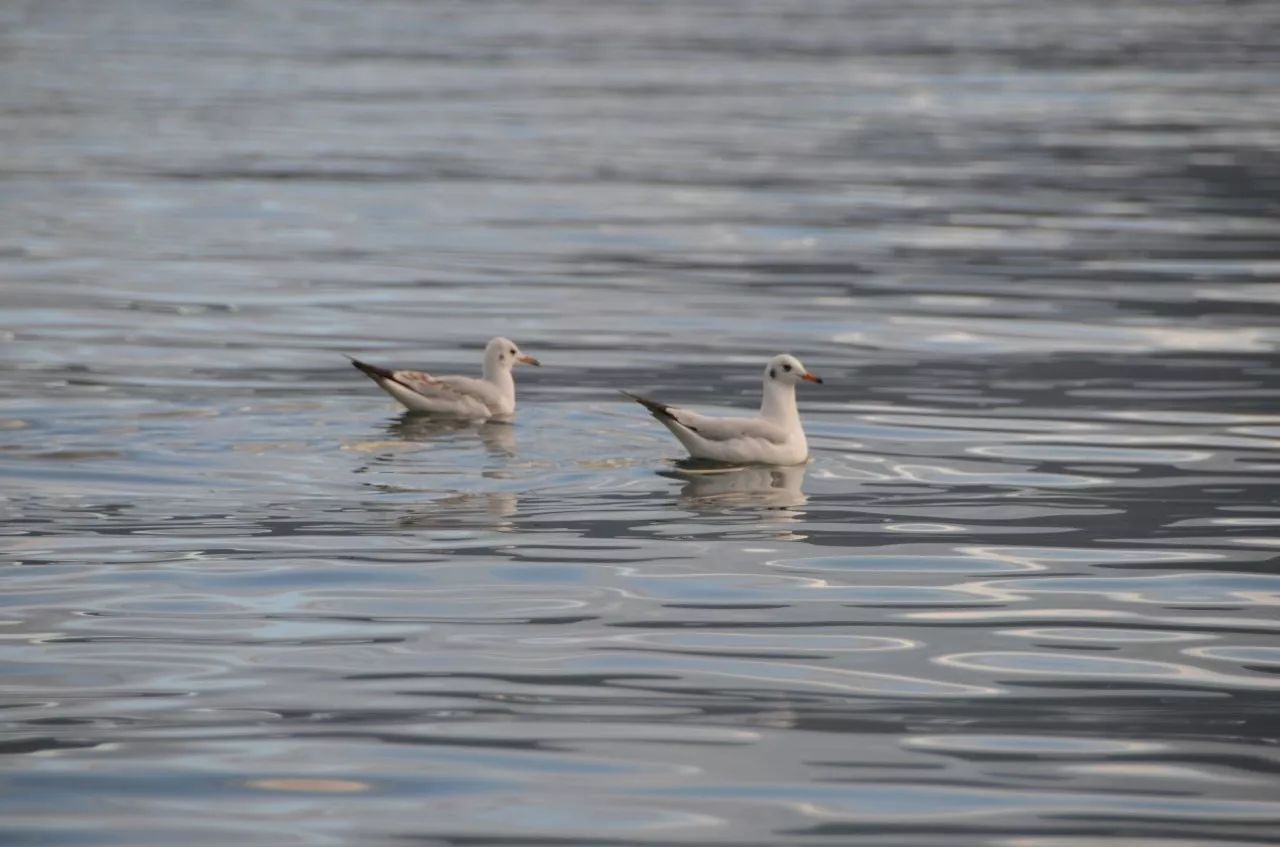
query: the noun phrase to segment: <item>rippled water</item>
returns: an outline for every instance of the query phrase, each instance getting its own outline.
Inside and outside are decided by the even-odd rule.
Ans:
[[[1042,847],[1273,842],[1280,822],[1277,692],[1280,687],[1280,246],[1280,7],[1273,3],[903,2],[194,3],[7,3],[0,11],[0,443],[6,561],[0,568],[0,832],[6,844],[990,844]],[[763,358],[785,349],[827,379],[801,393],[814,459],[806,468],[683,475],[668,434],[613,390],[623,386],[700,407],[753,405]],[[522,407],[514,426],[455,427],[405,417],[339,355],[446,370],[475,369],[484,338],[508,333],[546,366],[520,375]]]

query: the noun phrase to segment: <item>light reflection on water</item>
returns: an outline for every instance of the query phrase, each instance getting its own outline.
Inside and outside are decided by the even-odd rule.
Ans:
[[[1280,435],[1274,169],[1277,8],[1270,4],[1040,4],[722,3],[202,5],[129,0],[116,4],[24,4],[0,12],[0,109],[11,138],[0,166],[1,507],[8,562],[0,568],[0,830],[6,843],[528,843],[921,844],[1272,843],[1280,815],[1275,776]],[[761,360],[787,349],[827,379],[801,396],[813,458],[806,467],[715,472],[682,464],[671,437],[614,389],[631,388],[699,407],[755,406]],[[453,425],[402,415],[339,355],[452,371],[474,371],[484,338],[509,334],[546,366],[520,375],[521,409],[515,424]]]

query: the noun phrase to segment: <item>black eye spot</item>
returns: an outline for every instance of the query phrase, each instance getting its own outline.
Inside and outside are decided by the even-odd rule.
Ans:
[[[512,356],[516,355],[517,351],[515,349],[511,349],[509,352]]]
[[[784,364],[783,367],[784,371],[788,372],[792,371],[792,366],[789,364]]]
[[[769,371],[769,374],[770,378],[776,378],[776,374],[775,369],[771,368]]]

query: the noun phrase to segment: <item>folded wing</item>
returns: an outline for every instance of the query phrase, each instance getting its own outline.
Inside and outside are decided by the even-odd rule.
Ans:
[[[787,441],[788,434],[785,429],[769,421],[759,418],[727,418],[707,417],[681,408],[667,407],[668,414],[675,422],[712,443],[729,442],[739,439],[759,439],[772,444],[782,444]]]
[[[435,377],[425,372],[409,370],[390,370],[352,359],[352,364],[370,377],[385,391],[410,410],[464,418],[483,418],[491,415],[487,386],[478,381],[462,377]]]

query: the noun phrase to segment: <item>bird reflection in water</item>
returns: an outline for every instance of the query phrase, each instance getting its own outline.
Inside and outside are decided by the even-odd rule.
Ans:
[[[389,434],[407,441],[429,441],[445,438],[461,440],[474,436],[478,437],[491,457],[510,458],[516,456],[515,427],[509,423],[495,422],[475,422],[437,418],[422,414],[404,413],[388,425],[387,430]]]
[[[458,525],[458,519],[467,517],[493,519],[507,518],[518,513],[519,509],[518,495],[510,492],[476,492],[451,494],[432,501],[433,509],[444,509],[446,513],[423,513],[407,518],[407,522],[416,525]],[[498,528],[509,526],[510,521],[498,521]]]
[[[512,518],[519,513],[519,500],[516,494],[509,492],[458,492],[437,498],[402,514],[397,521],[398,526],[408,529],[436,529],[459,530],[484,529],[508,532],[516,529]]]
[[[684,505],[700,509],[718,509],[743,507],[778,511],[781,518],[802,515],[794,510],[808,501],[802,489],[807,469],[807,465],[777,466],[728,466],[692,461],[676,462],[676,469],[658,472],[662,476],[679,480],[685,483],[680,493],[680,501]]]
[[[509,518],[519,512],[518,495],[504,491],[457,492],[432,500],[429,506],[416,509],[400,518],[400,526],[418,528],[463,528],[484,527],[506,531],[513,527]],[[495,422],[474,422],[437,418],[422,414],[404,413],[388,425],[387,430],[390,435],[412,442],[443,441],[464,442],[477,437],[491,458],[508,459],[516,457],[515,427],[509,423]],[[508,473],[497,467],[480,471],[481,478],[504,479]]]

